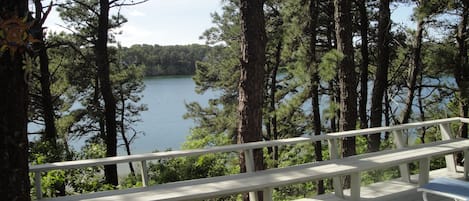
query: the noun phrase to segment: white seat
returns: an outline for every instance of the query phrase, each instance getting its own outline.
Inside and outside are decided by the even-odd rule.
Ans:
[[[427,193],[428,193],[437,195],[454,199],[454,200],[469,201],[469,182],[459,180],[455,179],[445,178],[437,178],[422,186],[416,190],[423,192],[422,196],[423,196],[424,201],[428,201]]]

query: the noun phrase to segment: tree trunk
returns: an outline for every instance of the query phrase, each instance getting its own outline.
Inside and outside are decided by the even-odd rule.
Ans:
[[[390,26],[390,10],[389,6],[390,2],[389,0],[381,0],[379,4],[379,11],[378,34],[378,66],[376,71],[372,95],[371,115],[370,119],[371,127],[378,127],[382,125],[383,107],[383,98],[386,91],[389,61],[389,52],[390,32],[389,34]],[[380,133],[369,135],[367,140],[369,152],[374,152],[378,151],[381,143],[381,138]]]
[[[99,131],[99,135],[101,139],[105,139],[106,135],[105,125],[105,121],[102,107],[101,102],[101,98],[99,77],[97,73],[96,73],[93,80],[95,85],[94,88],[93,96],[93,100],[92,105],[93,103],[94,108],[93,112],[97,113],[94,115],[97,116],[98,120]]]
[[[328,50],[330,50],[337,47],[336,46],[337,42],[335,32],[335,22],[333,16],[329,16],[331,17],[328,23],[326,30],[326,42],[327,40],[326,46]],[[340,102],[340,96],[338,88],[335,84],[338,79],[338,75],[336,75],[334,79],[328,82],[329,90],[330,90],[329,97],[330,102],[333,102],[339,104]],[[338,131],[337,120],[340,116],[340,112],[338,111],[331,111],[333,114],[330,120],[330,131],[332,132],[336,132]],[[334,5],[334,0],[328,0],[326,4],[324,9],[328,11],[325,12],[332,14],[330,15],[334,15],[335,10]]]
[[[39,51],[40,69],[40,78],[42,98],[43,111],[43,115],[45,124],[45,134],[44,139],[50,142],[55,148],[57,136],[57,133],[55,125],[55,121],[53,103],[53,98],[50,91],[50,79],[49,64],[47,51],[42,43]]]
[[[326,33],[327,31],[326,37],[327,43],[326,45],[328,50],[330,50],[337,47],[337,42],[335,30],[335,21],[334,17],[335,13],[335,8],[334,4],[335,0],[327,0],[324,6],[326,6],[325,11],[328,15],[330,17],[327,23],[326,28]]]
[[[343,53],[344,57],[339,63],[339,71],[340,103],[340,108],[339,131],[354,130],[357,122],[357,98],[356,85],[357,87],[356,75],[353,57],[352,34],[351,0],[334,0],[335,13],[335,23],[337,46],[337,50],[342,53]],[[355,137],[347,137],[343,143],[343,157],[354,155],[356,154],[355,145]]]
[[[116,102],[112,92],[112,88],[110,80],[110,67],[107,48],[109,20],[109,0],[100,0],[100,10],[98,22],[98,35],[95,48],[96,62],[98,69],[98,76],[100,81],[101,91],[105,105],[104,113],[106,124],[106,135],[105,139],[106,149],[106,157],[117,156],[117,140],[116,117]],[[118,182],[117,168],[116,165],[105,165],[105,175],[107,183],[117,186]]]
[[[419,17],[417,23],[417,29],[415,35],[415,40],[413,44],[412,51],[412,58],[410,66],[408,80],[407,79],[408,90],[407,97],[405,103],[405,108],[403,109],[401,123],[402,124],[408,123],[412,112],[413,100],[414,100],[417,81],[418,75],[420,75],[420,71],[422,70],[421,59],[421,54],[422,42],[424,27],[424,20]],[[419,4],[422,5],[421,0]]]
[[[321,135],[321,120],[319,108],[319,86],[320,80],[318,70],[318,65],[316,59],[316,51],[317,23],[319,14],[318,9],[318,0],[310,0],[309,5],[309,15],[310,20],[308,30],[310,40],[309,49],[309,60],[307,65],[311,73],[311,90],[312,105],[313,119],[314,135]],[[316,161],[323,161],[322,148],[321,141],[317,141],[314,143],[315,155]],[[318,194],[325,194],[324,184],[324,180],[319,180],[317,184]]]
[[[49,152],[52,153],[48,158],[47,162],[56,162],[61,161],[61,157],[58,153],[57,140],[57,130],[55,124],[55,113],[53,105],[53,98],[51,94],[50,88],[51,82],[50,82],[49,59],[43,33],[43,23],[46,19],[48,14],[52,8],[50,7],[46,14],[47,15],[42,15],[42,11],[43,7],[40,0],[36,0],[34,1],[36,12],[34,30],[40,30],[34,37],[42,42],[37,44],[39,51],[38,51],[40,74],[40,78],[39,78],[41,90],[41,97],[42,109],[45,126],[45,133],[42,140],[48,142],[51,147],[54,151]],[[57,183],[55,195],[58,196],[65,196],[66,192],[66,188],[65,183]]]
[[[420,113],[420,121],[425,121],[425,113],[423,101],[422,87],[419,87],[418,90],[418,105]],[[421,132],[420,139],[422,144],[425,144],[426,128],[424,127]],[[420,71],[420,76],[419,81],[420,85],[422,85],[423,79],[423,73],[424,72]]]
[[[460,117],[468,117],[469,101],[469,67],[468,54],[466,42],[468,38],[467,26],[469,18],[469,1],[462,1],[463,5],[461,17],[461,21],[458,27],[457,37],[458,53],[457,66],[454,72],[455,78],[459,88],[460,102]],[[459,131],[460,133],[459,135],[464,138],[468,138],[468,128],[467,124],[462,124]]]
[[[265,53],[266,41],[265,25],[263,9],[264,0],[240,0],[241,27],[241,51],[242,55],[241,62],[241,74],[239,86],[239,103],[238,110],[239,114],[238,135],[238,143],[244,143],[258,141],[262,141],[262,115],[263,101]],[[254,151],[254,170],[261,170],[265,168],[262,149],[258,149]],[[240,157],[241,164],[241,171],[245,171],[244,154],[242,153]],[[262,193],[258,193],[260,200],[262,200]]]
[[[275,50],[273,55],[274,59],[273,62],[266,62],[267,68],[270,72],[269,71],[270,76],[267,89],[268,89],[268,105],[269,117],[266,123],[266,130],[269,140],[276,140],[279,138],[278,127],[278,123],[276,111],[277,99],[276,101],[277,85],[277,80],[278,70],[281,64],[281,55],[283,47],[283,40],[281,36],[283,35],[283,21],[280,14],[279,10],[275,6],[271,6],[272,10],[272,16],[269,16],[276,21],[273,25],[274,32],[272,38],[272,43],[275,44]],[[272,158],[273,162],[272,167],[278,167],[279,151],[279,146],[274,146],[267,149],[269,154]]]
[[[277,77],[278,69],[280,65],[281,59],[282,44],[282,40],[279,40],[279,41],[276,48],[275,58],[275,62],[274,66],[272,70],[271,76],[270,99],[270,103],[269,110],[272,116],[271,116],[270,120],[271,132],[273,140],[277,140],[278,139],[278,135],[277,114],[275,113],[276,109],[276,97],[275,95],[277,91]],[[275,166],[277,167],[278,165],[279,153],[279,148],[277,145],[276,147],[272,147],[273,149],[272,157],[275,162]]]
[[[359,0],[358,4],[360,16],[360,23],[361,45],[360,50],[362,58],[360,69],[360,91],[359,110],[360,124],[360,128],[363,129],[368,127],[367,112],[368,87],[368,71],[369,59],[368,42],[369,44],[368,37],[368,29],[369,23],[366,6],[366,0]]]
[[[45,20],[42,15],[42,11],[43,7],[40,0],[35,0],[36,13],[36,17],[37,22],[34,27],[35,30],[41,30],[40,32],[35,35],[35,38],[42,42],[38,44],[38,51],[40,70],[41,98],[43,112],[43,116],[45,125],[45,131],[44,140],[50,143],[54,149],[57,149],[56,144],[57,136],[57,132],[55,124],[54,110],[53,105],[53,98],[51,94],[50,88],[50,84],[49,59],[44,41],[44,37],[42,32],[42,23],[39,23]],[[53,158],[51,162],[56,162],[59,160],[58,156],[52,156]]]
[[[329,83],[329,87],[331,91],[330,93],[331,93],[329,97],[330,100],[337,104],[340,104],[340,96],[338,88],[335,84],[334,81],[330,81]],[[330,120],[330,128],[331,132],[338,132],[338,119],[340,119],[340,111],[331,111],[334,113]],[[337,81],[337,78],[336,79]]]
[[[337,50],[344,55],[343,59],[338,64],[339,68],[338,73],[340,97],[339,112],[339,131],[354,130],[357,122],[357,94],[356,89],[357,85],[355,67],[354,65],[352,39],[352,26],[351,5],[351,1],[347,0],[334,0],[334,12],[335,26]],[[343,141],[343,147],[342,154],[344,158],[356,154],[356,144],[355,137],[346,137]],[[350,187],[350,178],[348,175],[345,179],[344,185],[345,189]]]
[[[30,186],[28,160],[27,116],[28,98],[28,90],[23,61],[24,55],[19,50],[12,55],[8,49],[0,54],[0,136],[0,150],[2,162],[0,164],[0,193],[3,200],[30,201]],[[4,0],[0,5],[0,16],[3,20],[15,17],[23,18],[23,14],[27,13],[28,9],[28,1],[22,0]],[[15,15],[20,14],[20,16]]]
[[[120,123],[120,128],[122,137],[126,151],[127,155],[131,155],[130,143],[131,143],[128,139],[126,135],[125,120],[125,103],[124,90],[122,84],[120,87],[120,98],[121,104]],[[129,168],[132,176],[136,176],[134,168],[132,162],[129,162]]]

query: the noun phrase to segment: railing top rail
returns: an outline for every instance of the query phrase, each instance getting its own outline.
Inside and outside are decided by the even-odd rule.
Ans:
[[[93,166],[106,165],[139,161],[154,160],[188,156],[194,156],[212,153],[233,152],[237,151],[284,145],[296,144],[304,142],[309,142],[333,139],[378,133],[385,132],[430,126],[455,122],[469,123],[469,119],[456,117],[457,118],[451,118],[404,124],[386,127],[380,127],[355,130],[340,132],[330,133],[318,136],[310,136],[276,140],[270,141],[253,142],[249,143],[212,147],[203,149],[179,150],[163,152],[140,154],[125,156],[108,157],[104,158],[73,161],[69,161],[35,165],[30,167],[30,172],[40,172],[57,169],[69,169]]]
[[[462,123],[466,123],[469,124],[469,118],[459,118]]]
[[[451,118],[432,120],[421,122],[416,122],[398,125],[379,127],[370,128],[355,130],[344,131],[340,132],[328,133],[327,135],[331,136],[335,136],[335,138],[342,137],[348,137],[360,135],[367,135],[377,133],[385,132],[389,132],[408,129],[425,127],[437,125],[441,124],[452,123],[456,122],[469,123],[469,119],[457,117],[453,117],[455,118]]]

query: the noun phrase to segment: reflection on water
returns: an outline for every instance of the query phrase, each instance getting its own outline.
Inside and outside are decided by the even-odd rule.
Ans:
[[[209,99],[215,97],[216,93],[209,91],[201,95],[194,92],[195,84],[190,76],[159,76],[145,78],[144,82],[146,86],[141,103],[148,105],[148,111],[141,112],[141,118],[143,121],[138,123],[135,127],[137,131],[143,131],[146,135],[141,135],[136,139],[132,145],[132,153],[146,153],[158,150],[162,151],[170,148],[174,150],[180,148],[181,144],[185,141],[186,137],[190,132],[190,128],[194,126],[194,122],[190,119],[184,120],[183,116],[186,112],[185,103],[196,101],[205,107]],[[447,85],[455,87],[455,81],[451,76],[440,80],[426,79],[424,81],[426,85]],[[391,106],[394,110],[399,111],[403,101],[394,96]],[[328,97],[324,95],[321,99],[321,106],[320,110],[323,111],[327,107]],[[425,97],[430,94],[437,95],[440,93],[429,88],[424,88],[423,93]],[[70,143],[78,150],[84,144],[82,139]],[[41,129],[41,126],[31,124],[27,126],[31,132]],[[307,112],[311,112],[311,104],[309,100],[302,106]],[[369,93],[368,102],[371,101],[372,80],[369,83]],[[408,132],[412,141],[416,136],[415,132]],[[120,147],[119,153],[124,154],[124,148]],[[413,107],[416,116],[419,108]],[[37,136],[30,136],[30,139],[37,138]],[[402,91],[402,98],[406,92]],[[443,105],[449,100],[444,100]]]
[[[203,94],[199,94],[195,93],[195,84],[191,76],[160,76],[156,77],[150,77],[143,79],[146,87],[143,93],[143,97],[140,102],[147,105],[148,111],[141,112],[141,116],[142,122],[137,123],[135,127],[136,131],[143,131],[146,135],[139,135],[132,145],[132,154],[143,153],[148,153],[157,150],[163,151],[169,149],[180,149],[180,147],[185,140],[194,124],[191,119],[183,120],[183,116],[186,112],[185,103],[198,102],[205,107],[208,103],[208,100],[214,97],[215,93],[209,91]],[[79,150],[84,144],[85,138],[75,140],[69,143],[75,150]],[[42,129],[42,126],[30,123],[28,127],[29,132],[36,132]],[[39,135],[32,135],[28,138],[32,141],[39,139]],[[126,154],[123,146],[118,149],[119,155]]]
[[[145,132],[145,136],[140,136],[133,145],[133,149],[135,153],[141,153],[154,151],[154,150],[179,149],[181,144],[185,141],[186,137],[190,132],[190,128],[195,125],[191,119],[184,120],[183,116],[186,112],[185,103],[198,102],[202,105],[207,105],[209,99],[214,97],[214,92],[207,92],[202,95],[195,93],[195,84],[190,76],[165,76],[163,77],[151,77],[145,79],[146,88],[143,93],[144,96],[141,102],[148,105],[148,111],[142,112],[142,122],[138,124],[137,129]]]

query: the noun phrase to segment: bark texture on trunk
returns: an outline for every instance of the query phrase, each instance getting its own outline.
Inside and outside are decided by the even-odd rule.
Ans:
[[[276,111],[276,98],[275,94],[277,93],[277,78],[278,70],[280,66],[281,59],[282,45],[282,40],[279,40],[276,47],[275,56],[275,63],[271,72],[270,79],[271,83],[270,84],[270,96],[269,111],[271,115],[271,116],[268,123],[266,127],[267,127],[268,136],[269,136],[271,140],[277,140],[279,136],[278,130],[277,115],[275,111]],[[279,152],[279,147],[273,147],[270,149],[272,154],[272,159],[275,161],[274,166],[276,167],[278,166]]]
[[[389,62],[389,53],[390,33],[389,33],[391,24],[390,19],[390,0],[382,0],[379,4],[379,11],[378,34],[378,66],[376,71],[372,95],[371,115],[370,117],[371,127],[378,127],[382,125],[383,109],[383,102],[384,94],[387,88],[387,82]],[[375,134],[368,135],[368,152],[374,152],[378,151],[381,143],[381,137],[379,133]]]
[[[417,22],[417,29],[415,33],[415,37],[412,49],[412,56],[407,82],[408,89],[407,96],[405,103],[405,107],[403,111],[401,122],[399,122],[403,124],[408,123],[412,113],[413,100],[414,100],[417,83],[418,77],[422,69],[421,54],[422,42],[424,27],[424,19],[419,18]],[[420,5],[423,4],[421,0]]]
[[[262,141],[262,114],[264,91],[264,76],[265,54],[266,40],[265,25],[263,9],[264,0],[240,0],[241,27],[241,68],[240,70],[241,74],[239,86],[239,102],[238,111],[239,115],[238,134],[238,143],[244,143],[258,141]],[[262,149],[253,150],[254,151],[254,170],[261,170],[265,168]],[[241,165],[241,170],[245,172],[244,156],[243,152],[240,157]],[[260,200],[262,200],[262,193],[259,193]]]
[[[42,19],[48,16],[42,16],[42,11],[43,7],[40,0],[35,0],[36,13],[36,17],[35,17],[38,22],[35,24],[34,29],[39,31],[34,37],[42,42],[37,44],[39,50],[38,52],[40,72],[40,77],[39,79],[41,87],[41,100],[43,112],[43,116],[45,125],[45,129],[44,140],[50,142],[54,149],[56,149],[57,132],[55,124],[55,118],[53,104],[53,98],[50,89],[51,82],[50,81],[49,60],[42,30],[42,22],[46,19]],[[56,162],[59,160],[57,156],[49,162]]]
[[[335,13],[335,25],[337,46],[337,50],[342,53],[343,53],[344,57],[339,63],[339,72],[340,104],[339,131],[353,130],[356,128],[357,118],[357,96],[356,87],[357,85],[355,68],[354,63],[352,40],[352,24],[351,5],[351,1],[347,0],[334,0]],[[354,155],[356,154],[355,145],[355,137],[347,137],[343,143],[343,157]]]
[[[309,60],[307,65],[310,70],[311,74],[311,93],[310,95],[312,99],[312,118],[314,130],[314,135],[321,135],[321,118],[319,108],[319,85],[320,81],[318,69],[318,64],[316,58],[316,43],[318,18],[319,14],[318,6],[319,2],[316,0],[310,0],[309,5],[309,25],[308,29],[310,41],[309,48]],[[323,161],[322,146],[321,141],[316,141],[314,144],[315,155],[316,161]],[[322,179],[317,182],[317,190],[318,194],[325,194],[324,182]]]
[[[3,200],[30,201],[30,186],[28,160],[27,118],[28,96],[28,87],[24,69],[23,54],[17,51],[13,56],[8,49],[0,54],[0,153],[1,157],[0,170],[0,193]],[[17,17],[24,18],[23,14],[27,13],[28,9],[28,1],[22,0],[4,0],[0,5],[0,17],[3,19],[9,19],[13,17]],[[20,16],[16,15],[21,12]]]
[[[367,111],[368,89],[368,71],[369,59],[368,42],[369,44],[368,37],[368,29],[369,23],[367,11],[366,6],[366,0],[359,0],[358,4],[360,16],[360,25],[361,45],[360,50],[362,58],[360,69],[360,93],[359,106],[360,128],[364,129],[368,127]]]
[[[458,59],[457,61],[458,65],[454,73],[456,81],[459,87],[460,92],[460,117],[468,117],[469,103],[469,66],[467,45],[468,33],[467,26],[469,19],[469,1],[462,1],[463,3],[462,13],[461,17],[461,21],[458,27],[457,39],[458,51]],[[464,138],[468,138],[468,128],[467,124],[463,124],[460,128],[460,136]]]
[[[116,107],[116,102],[112,90],[110,78],[110,70],[109,57],[107,48],[109,20],[109,0],[100,0],[100,12],[98,22],[98,35],[95,48],[96,58],[96,62],[98,69],[98,75],[100,83],[100,87],[104,102],[104,111],[106,130],[105,142],[106,146],[106,157],[117,156],[117,140]],[[105,172],[106,182],[113,185],[118,185],[117,165],[105,165]]]

